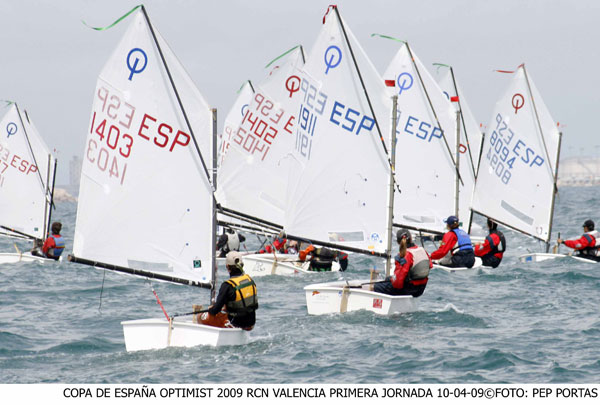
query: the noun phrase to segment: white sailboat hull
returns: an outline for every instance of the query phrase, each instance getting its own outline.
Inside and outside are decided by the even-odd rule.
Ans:
[[[325,283],[314,284],[304,287],[306,297],[308,314],[317,315],[349,312],[352,311],[365,310],[384,315],[388,315],[399,313],[413,312],[417,310],[417,298],[410,296],[393,296],[379,293],[368,290],[368,286],[361,286],[362,283],[368,283],[370,280],[354,280],[350,283],[350,287],[355,286],[355,288],[343,288],[347,285],[346,281],[340,281]]]
[[[252,277],[256,277],[268,275],[291,275],[299,273],[315,273],[316,271],[309,270],[310,261],[303,262],[299,261],[298,255],[292,254],[277,254],[276,256],[270,253],[264,254],[257,254],[245,255],[243,258],[244,268],[244,272]],[[339,263],[334,261],[332,264],[331,272],[340,272],[340,267]]]
[[[433,263],[433,268],[445,271],[449,273],[468,274],[476,274],[479,270],[484,268],[488,269],[489,267],[483,266],[482,261],[480,257],[475,257],[475,263],[472,268],[462,267],[449,267],[438,264]]]
[[[12,264],[21,262],[30,263],[47,264],[56,262],[55,260],[37,256],[35,256],[28,252],[24,253],[14,253],[0,253],[0,264]]]
[[[561,258],[569,257],[578,261],[589,263],[598,263],[596,261],[572,255],[563,254],[543,253],[532,253],[519,256],[519,261],[522,263],[526,263],[539,262]]]
[[[243,345],[247,343],[249,339],[247,331],[239,328],[218,328],[194,323],[190,320],[178,321],[173,321],[171,332],[169,334],[169,323],[166,319],[152,318],[148,319],[126,321],[122,322],[126,348],[128,352],[144,350],[162,349],[170,347],[192,347],[200,345],[215,346]]]

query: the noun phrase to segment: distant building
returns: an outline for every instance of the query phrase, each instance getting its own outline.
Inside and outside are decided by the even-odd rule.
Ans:
[[[595,186],[600,185],[600,158],[596,157],[570,157],[560,161],[559,165],[558,186]]]
[[[70,176],[70,186],[78,190],[79,188],[81,174],[82,166],[82,159],[77,156],[73,156],[69,164]]]

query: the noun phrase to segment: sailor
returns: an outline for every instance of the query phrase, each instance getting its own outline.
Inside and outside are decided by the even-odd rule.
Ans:
[[[575,249],[575,256],[597,261],[600,261],[600,254],[599,250],[600,244],[600,236],[595,229],[595,225],[593,221],[589,219],[584,222],[583,227],[584,233],[581,238],[573,240],[565,240],[558,238],[557,240],[557,244],[563,244],[570,248]]]
[[[288,254],[298,254],[299,245],[298,241],[289,239],[288,240],[285,246],[285,250],[286,250]]]
[[[441,265],[448,267],[461,267],[472,268],[475,262],[475,257],[473,248],[470,237],[465,231],[459,228],[459,222],[457,216],[450,216],[444,221],[447,225],[448,232],[444,235],[439,248],[431,254],[431,258],[436,261]]]
[[[215,303],[209,307],[208,312],[203,314],[200,318],[200,322],[206,325],[220,327],[237,327],[248,331],[252,330],[255,324],[256,320],[255,312],[258,307],[258,302],[256,285],[249,275],[244,273],[243,268],[242,254],[236,251],[227,253],[226,260],[226,267],[230,276],[228,280],[222,283],[218,294]],[[224,307],[227,312],[221,312]]]
[[[36,246],[32,251],[32,255],[41,256],[59,261],[61,255],[65,248],[65,240],[60,233],[63,225],[59,222],[54,222],[51,226],[51,233],[48,237],[44,242],[42,248],[41,254]]]
[[[266,245],[264,249],[260,249],[257,253],[271,253],[274,251],[278,253],[287,253],[286,246],[287,241],[282,231],[278,236],[275,237],[272,243]]]
[[[411,295],[415,297],[422,295],[427,285],[429,272],[432,267],[432,263],[430,258],[425,249],[414,244],[410,232],[406,229],[399,229],[397,232],[397,242],[400,246],[399,254],[395,258],[395,267],[394,274],[383,281],[374,284],[374,291],[377,292],[390,295]]]
[[[494,268],[498,267],[503,257],[506,247],[505,237],[504,237],[503,233],[497,230],[497,223],[488,218],[487,223],[489,233],[484,242],[476,245],[474,249],[475,256],[481,257],[483,265]]]
[[[216,249],[220,251],[219,257],[226,257],[226,254],[231,251],[239,251],[240,245],[242,243],[246,240],[244,236],[230,228],[226,228],[223,234],[219,238]]]
[[[348,265],[348,254],[344,252],[323,247],[317,248],[311,244],[307,247],[299,252],[299,259],[302,261],[310,260],[310,270],[315,271],[331,271],[333,261],[337,261],[340,265],[340,270],[345,271]]]

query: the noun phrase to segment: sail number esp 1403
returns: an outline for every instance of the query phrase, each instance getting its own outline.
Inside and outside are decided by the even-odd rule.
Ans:
[[[135,136],[171,152],[178,146],[186,147],[190,141],[190,135],[169,125],[146,113],[136,121],[136,108],[113,91],[111,92],[107,87],[100,85],[97,90],[89,131],[91,135],[88,139],[86,154],[87,160],[96,166],[99,170],[108,174],[109,178],[115,178],[122,185],[125,179],[127,168],[127,160],[131,155]]]

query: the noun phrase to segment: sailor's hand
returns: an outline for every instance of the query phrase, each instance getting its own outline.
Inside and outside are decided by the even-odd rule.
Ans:
[[[563,243],[564,241],[563,239],[559,238],[557,240],[557,244],[559,245]]]

